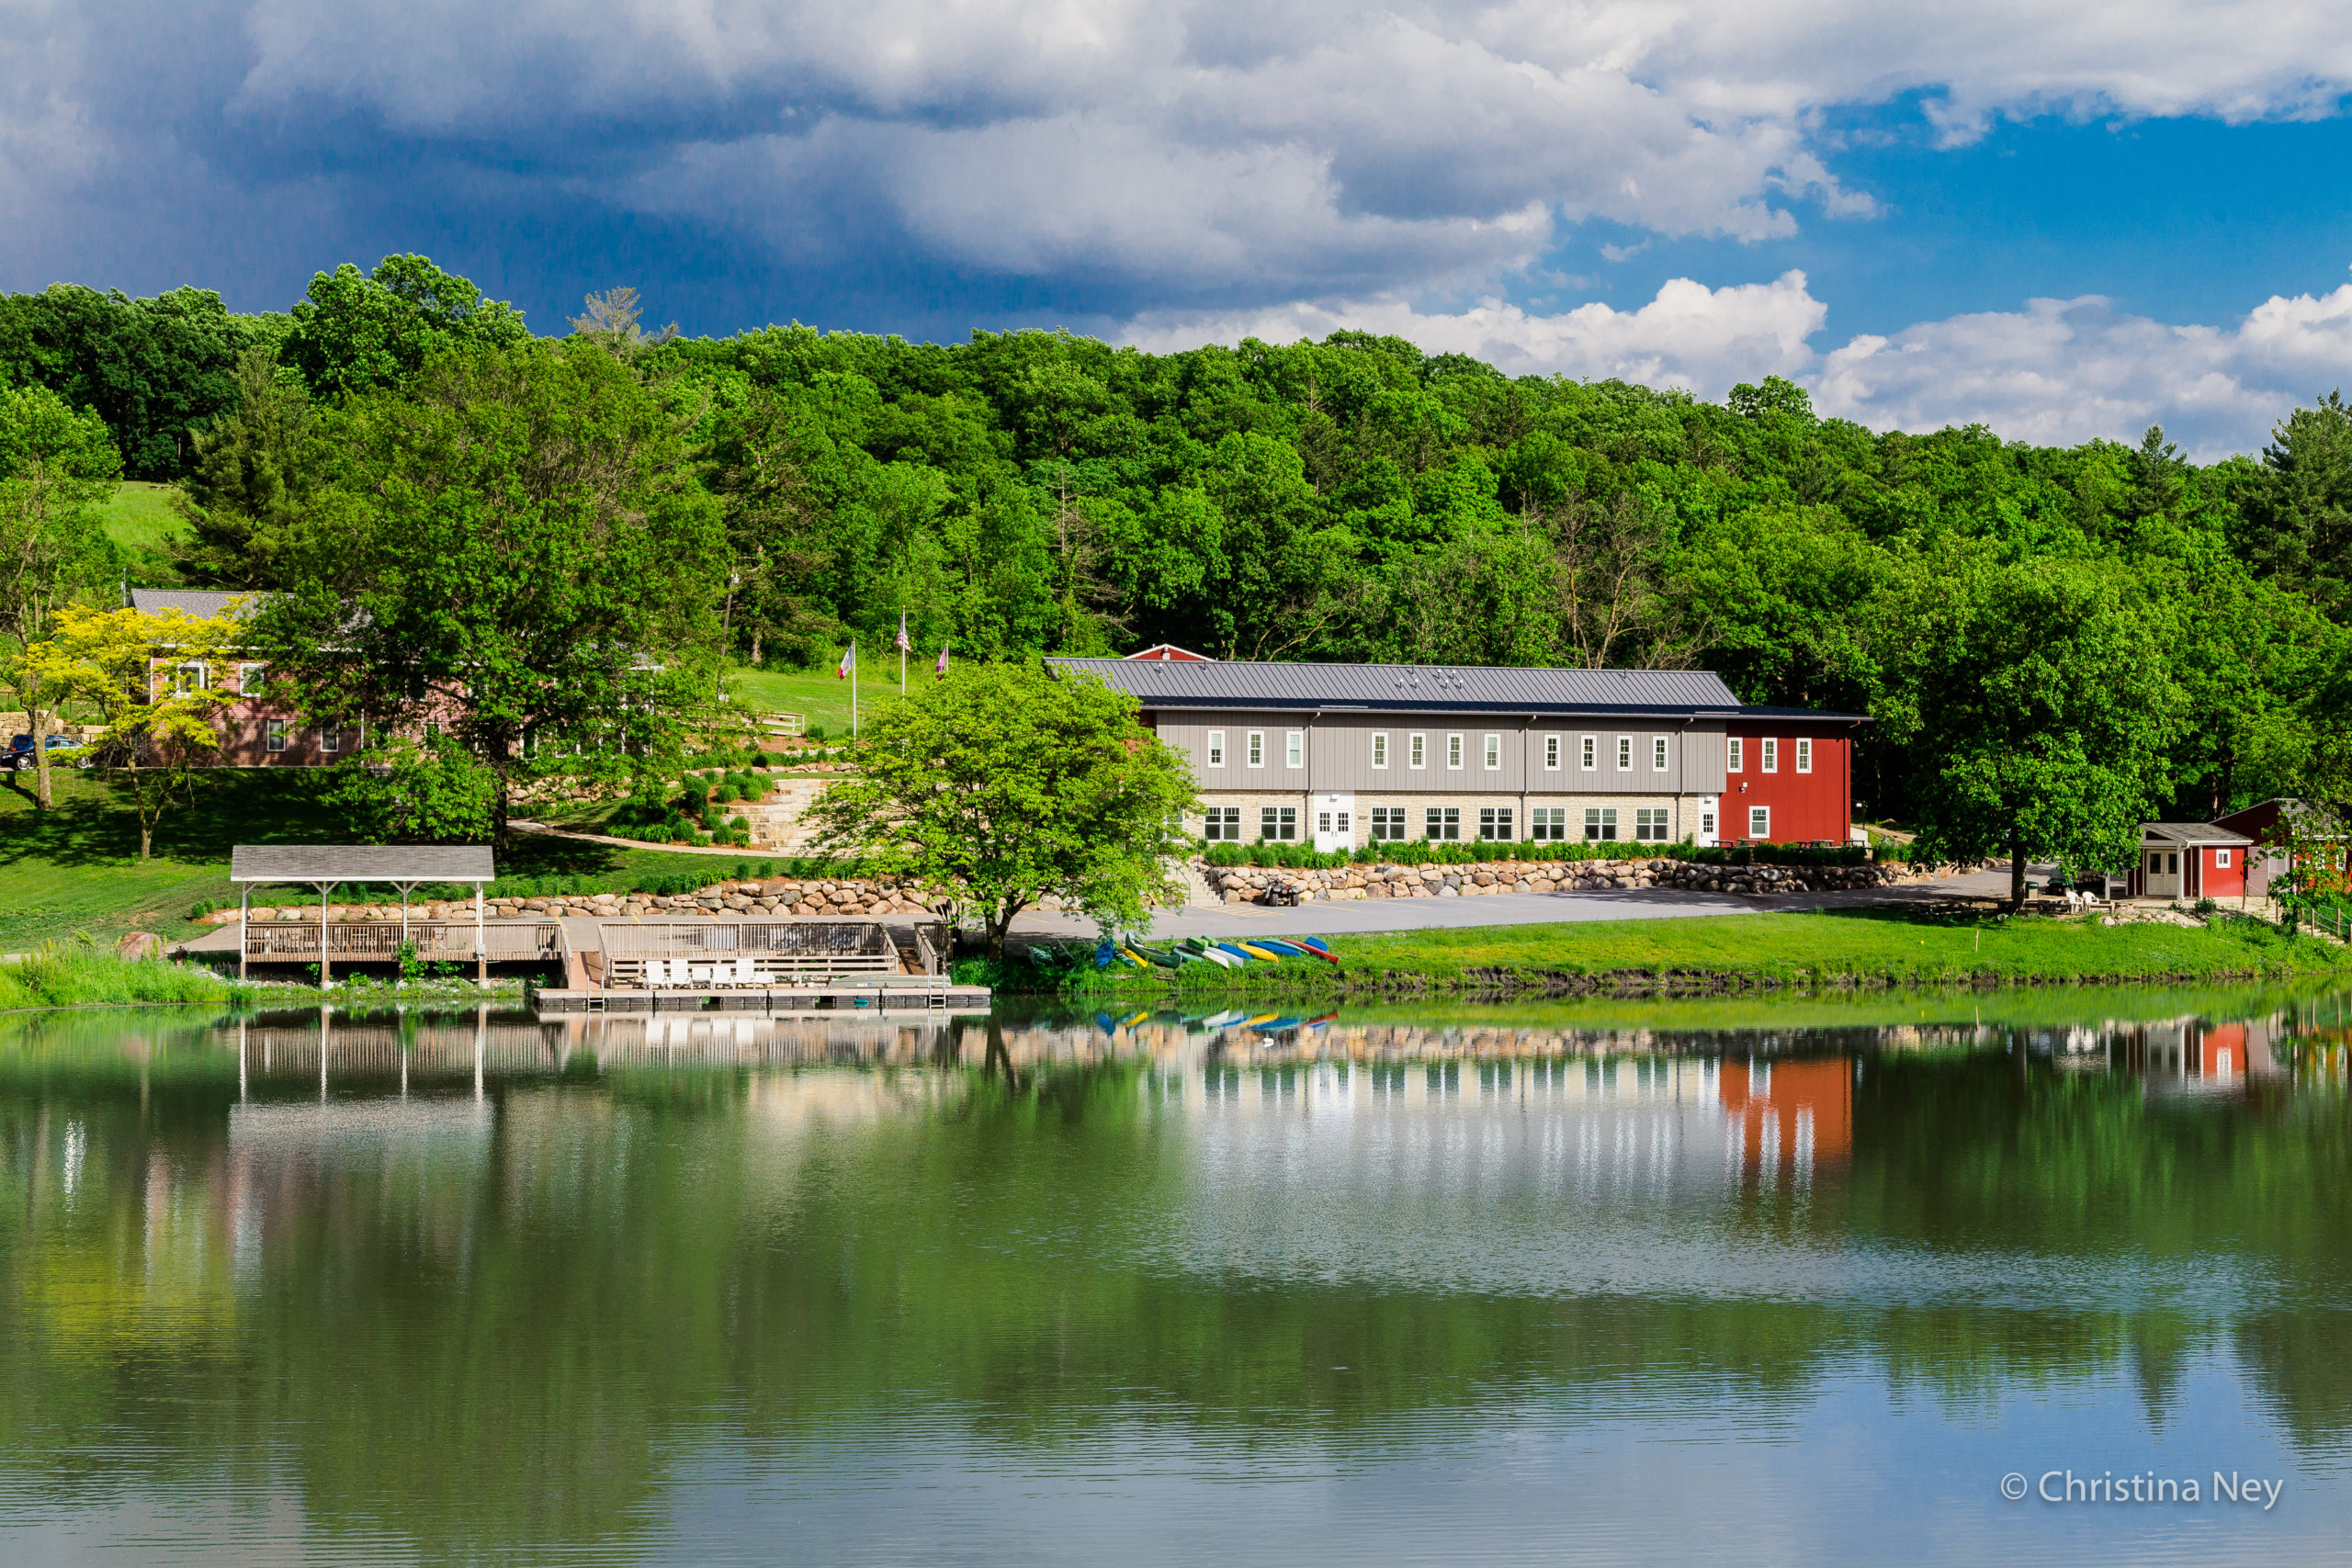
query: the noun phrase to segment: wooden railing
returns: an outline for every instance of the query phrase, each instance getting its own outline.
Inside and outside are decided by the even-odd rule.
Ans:
[[[899,970],[899,960],[886,928],[878,922],[599,922],[601,952],[587,967],[595,983],[609,988],[643,987],[650,960],[684,960],[692,968],[751,958],[756,983],[802,984],[845,974],[888,974]]]
[[[246,922],[243,935],[246,962],[316,964],[320,959],[321,925],[315,920],[272,920]],[[481,929],[483,956],[495,963],[548,962],[560,957],[564,948],[559,922],[486,922]],[[325,927],[329,962],[398,963],[403,928],[397,922],[330,922]],[[411,920],[405,929],[419,962],[472,962],[476,957],[476,927],[472,921]]]

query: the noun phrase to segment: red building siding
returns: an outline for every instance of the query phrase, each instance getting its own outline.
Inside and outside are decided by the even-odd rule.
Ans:
[[[2199,896],[2217,898],[2240,897],[2245,892],[2245,849],[2201,846],[2197,852]]]
[[[1739,768],[1727,770],[1722,804],[1720,838],[1724,842],[1752,840],[1781,842],[1817,840],[1848,841],[1851,828],[1851,724],[1775,716],[1736,719],[1726,725],[1727,739],[1738,739]],[[1763,833],[1751,832],[1751,812],[1760,807],[1769,813]],[[1771,768],[1765,767],[1769,741]],[[1808,761],[1809,770],[1800,771],[1799,762]]]

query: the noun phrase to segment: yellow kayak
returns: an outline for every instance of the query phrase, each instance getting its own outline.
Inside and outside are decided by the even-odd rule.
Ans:
[[[1124,947],[1118,950],[1120,954],[1131,962],[1139,969],[1148,970],[1152,967],[1148,961],[1130,949]]]
[[[1245,941],[1236,943],[1252,956],[1267,962],[1279,962],[1283,955],[1265,948],[1261,947]]]

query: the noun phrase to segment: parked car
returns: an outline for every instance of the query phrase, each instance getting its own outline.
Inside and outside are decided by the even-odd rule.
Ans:
[[[44,749],[52,759],[73,762],[86,761],[88,750],[81,741],[63,735],[53,734],[47,737]],[[6,760],[7,766],[19,771],[33,768],[36,764],[32,734],[25,733],[11,737]]]

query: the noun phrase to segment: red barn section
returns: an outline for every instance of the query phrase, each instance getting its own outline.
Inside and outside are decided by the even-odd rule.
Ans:
[[[1863,716],[1805,710],[1749,706],[1726,724],[1726,771],[1721,814],[1720,841],[1848,842],[1852,829],[1851,736]]]
[[[1737,1161],[1744,1176],[1758,1176],[1768,1157],[1777,1168],[1793,1172],[1802,1159],[1809,1168],[1842,1165],[1850,1157],[1852,1136],[1852,1063],[1846,1057],[1821,1060],[1736,1063],[1725,1061],[1720,1068],[1720,1100],[1727,1118],[1735,1123]]]

